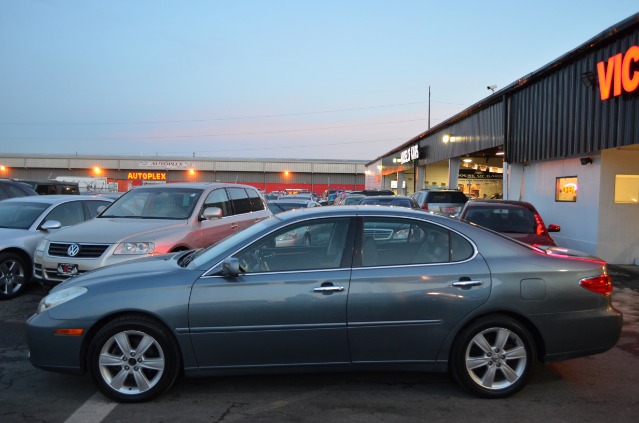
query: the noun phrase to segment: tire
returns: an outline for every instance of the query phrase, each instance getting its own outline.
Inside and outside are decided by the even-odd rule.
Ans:
[[[534,341],[528,330],[516,320],[504,315],[495,315],[482,318],[472,323],[458,335],[451,350],[450,369],[452,374],[459,384],[463,386],[477,396],[488,398],[501,398],[509,396],[522,389],[529,379],[536,361],[536,349]]]
[[[168,330],[150,318],[135,316],[123,316],[105,325],[96,335],[90,344],[88,358],[88,368],[92,378],[98,389],[107,397],[116,401],[130,403],[148,401],[160,396],[172,386],[180,373],[181,363],[179,350]],[[137,351],[143,344],[143,351]]]
[[[14,298],[23,291],[30,278],[30,269],[25,262],[19,255],[12,253],[2,253],[0,256],[0,300],[6,300]]]

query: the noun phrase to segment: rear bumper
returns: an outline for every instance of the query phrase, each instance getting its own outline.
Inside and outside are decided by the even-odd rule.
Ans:
[[[604,352],[615,346],[620,338],[623,318],[622,313],[613,307],[602,310],[595,310],[567,313],[559,317],[555,314],[548,318],[541,317],[536,322],[541,331],[545,335],[544,339],[545,351],[541,357],[542,361],[547,363],[586,356]]]

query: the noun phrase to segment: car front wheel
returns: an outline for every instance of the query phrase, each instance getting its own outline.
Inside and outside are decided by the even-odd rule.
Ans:
[[[151,400],[162,394],[171,387],[179,375],[180,355],[176,345],[167,329],[149,318],[133,316],[125,316],[110,322],[98,332],[89,347],[89,371],[97,387],[105,396],[120,402],[139,402]]]
[[[21,257],[12,253],[2,253],[0,256],[0,300],[6,300],[11,299],[20,294],[24,288],[30,276],[29,270]]]
[[[528,330],[516,320],[506,316],[496,315],[482,318],[474,322],[461,332],[456,339],[452,349],[450,365],[452,374],[460,384],[478,396],[490,398],[500,398],[509,396],[520,390],[526,383],[530,377],[536,360],[536,352],[534,342]]]

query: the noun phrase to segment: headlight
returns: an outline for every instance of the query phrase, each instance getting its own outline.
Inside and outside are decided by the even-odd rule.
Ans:
[[[45,239],[41,239],[37,246],[35,251],[38,252],[44,252],[48,243],[49,242]]]
[[[154,243],[150,242],[125,242],[118,245],[115,250],[113,254],[130,255],[145,255],[153,253],[154,249]]]
[[[70,287],[53,293],[48,295],[41,300],[38,306],[37,311],[37,315],[52,308],[59,305],[78,297],[88,292],[88,289],[84,287]]]

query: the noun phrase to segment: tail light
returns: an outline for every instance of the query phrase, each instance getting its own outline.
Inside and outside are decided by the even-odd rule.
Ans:
[[[595,277],[583,279],[579,281],[580,286],[592,292],[606,296],[611,296],[613,288],[612,280],[608,274]]]
[[[534,216],[536,224],[536,234],[539,235],[544,235],[546,232],[546,230],[543,223],[542,222],[540,217],[538,214],[534,214]]]
[[[425,210],[429,210],[428,205],[429,204],[425,202],[424,204],[423,202],[422,209]]]

